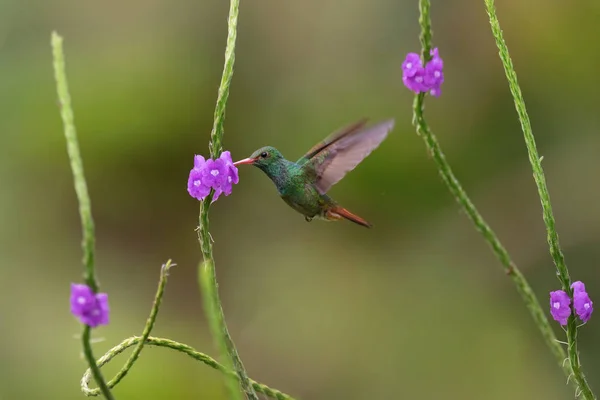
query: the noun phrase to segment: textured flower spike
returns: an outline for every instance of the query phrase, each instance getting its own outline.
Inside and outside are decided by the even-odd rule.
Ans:
[[[585,290],[585,285],[580,281],[576,281],[570,286],[573,290],[573,307],[576,313],[580,320],[584,322],[588,322],[591,317],[593,310],[593,303]]]
[[[109,312],[108,297],[106,293],[99,293],[95,294],[88,285],[80,284],[71,284],[71,294],[70,298],[71,312],[82,323],[91,327],[95,327],[101,325],[107,325],[109,322]]]
[[[239,182],[238,170],[234,165],[229,151],[224,151],[218,159],[214,160],[211,159],[205,160],[202,156],[196,155],[194,159],[194,167],[190,172],[187,187],[188,193],[193,197],[199,200],[202,200],[207,197],[212,189],[216,190],[213,197],[213,202],[217,200],[222,192],[227,196],[232,193],[232,185]]]
[[[568,318],[571,314],[571,310],[570,306],[571,300],[566,292],[560,290],[550,292],[550,306],[551,314],[554,320],[558,321],[562,325],[566,325]]]

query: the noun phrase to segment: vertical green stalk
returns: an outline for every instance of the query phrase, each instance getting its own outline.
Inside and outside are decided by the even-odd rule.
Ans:
[[[64,54],[62,45],[63,39],[57,33],[53,32],[51,41],[53,53],[53,63],[58,96],[60,103],[68,154],[73,175],[75,189],[79,205],[79,211],[82,225],[83,237],[82,247],[84,255],[83,262],[85,267],[84,276],[85,283],[96,293],[99,287],[95,276],[94,265],[94,254],[95,240],[94,225],[91,210],[91,204],[87,188],[77,137],[66,76]],[[82,335],[82,344],[85,357],[91,369],[93,376],[103,395],[108,399],[114,399],[95,361],[90,343],[91,328],[84,324]]]
[[[541,306],[527,280],[512,260],[509,254],[496,235],[475,207],[454,174],[446,158],[436,137],[431,131],[424,118],[424,105],[425,93],[416,94],[413,105],[413,124],[416,128],[417,132],[423,139],[428,150],[431,155],[444,182],[452,194],[474,224],[501,263],[507,275],[511,278],[527,307],[545,342],[563,369],[565,375],[570,376],[572,372],[571,365],[564,365],[564,361],[567,356],[557,339],[546,317],[544,310]],[[430,13],[430,0],[419,0],[420,17],[419,21],[421,28],[420,38],[422,50],[422,57],[426,62],[431,58],[430,53],[432,46],[432,35]]]
[[[208,215],[214,191],[209,196],[201,202],[199,219],[198,238],[203,254],[204,262],[199,264],[198,271],[199,284],[202,292],[210,329],[221,355],[222,360],[226,367],[234,370],[239,378],[239,384],[249,400],[259,400],[249,379],[226,325],[223,311],[219,297],[214,258],[213,257]],[[211,134],[211,140],[209,146],[212,159],[219,157],[222,151],[222,144],[226,106],[232,77],[235,58],[235,46],[237,34],[237,25],[239,9],[239,0],[231,0],[228,21],[228,32],[223,73],[219,88],[214,117],[214,122]],[[236,379],[226,378],[231,397],[235,399],[242,399]]]
[[[560,246],[546,181],[526,108],[524,100],[513,64],[499,24],[493,0],[485,0],[486,10],[488,14],[492,33],[496,43],[515,106],[522,129],[534,178],[542,205],[543,219],[547,229],[547,239],[552,257],[556,267],[558,278],[562,285],[562,289],[572,297],[571,280]],[[571,314],[568,321],[567,334],[568,349],[570,365],[573,371],[573,376],[584,398],[590,400],[596,398],[590,388],[581,369],[577,348],[577,324],[575,315]]]

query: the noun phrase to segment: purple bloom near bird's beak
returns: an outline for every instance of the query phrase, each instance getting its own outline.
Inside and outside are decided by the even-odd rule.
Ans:
[[[237,184],[239,181],[238,169],[234,164],[232,160],[231,155],[229,151],[224,151],[221,155],[218,161],[222,161],[224,163],[226,170],[224,181],[219,188],[215,189],[215,193],[213,197],[213,202],[217,200],[222,193],[223,193],[227,196],[231,195],[233,184]]]
[[[217,200],[223,192],[227,196],[231,194],[233,184],[239,183],[239,177],[237,168],[233,162],[229,151],[224,151],[218,159],[214,160],[210,159],[206,160],[202,156],[196,155],[194,159],[194,168],[190,171],[187,188],[189,194],[198,200],[202,200],[210,194],[211,189],[214,189],[213,202]]]
[[[223,160],[219,159],[216,160],[208,159],[202,171],[204,178],[203,180],[205,184],[214,188],[218,188],[222,186],[226,179],[228,170]]]

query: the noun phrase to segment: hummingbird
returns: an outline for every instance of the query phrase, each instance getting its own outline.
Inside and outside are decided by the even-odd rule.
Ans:
[[[234,162],[235,166],[246,164],[258,167],[273,181],[281,198],[292,208],[303,215],[308,223],[314,218],[329,221],[346,219],[369,229],[373,225],[342,207],[325,193],[367,157],[385,139],[395,124],[392,118],[367,128],[365,118],[332,134],[312,148],[296,162],[288,161],[276,148],[268,146],[257,149],[250,157]]]

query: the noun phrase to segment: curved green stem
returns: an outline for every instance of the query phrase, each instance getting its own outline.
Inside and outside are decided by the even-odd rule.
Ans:
[[[201,202],[199,218],[198,237],[204,259],[204,263],[199,264],[198,271],[199,284],[203,295],[205,308],[211,332],[221,355],[222,360],[227,367],[236,371],[242,391],[246,394],[249,400],[259,400],[251,384],[233,341],[228,331],[219,297],[214,258],[213,258],[208,214],[214,191]],[[217,159],[222,151],[222,143],[227,100],[229,95],[229,88],[232,80],[235,57],[235,46],[237,34],[237,25],[239,9],[239,0],[231,0],[228,21],[228,32],[223,73],[219,88],[209,146],[212,159]],[[241,394],[238,387],[238,382],[228,379],[227,384],[232,398],[241,400]]]
[[[83,169],[83,165],[80,153],[74,121],[74,115],[72,109],[66,74],[63,47],[63,38],[53,31],[51,41],[53,56],[53,62],[58,98],[60,103],[61,115],[64,127],[64,131],[70,163],[73,175],[74,185],[78,201],[83,234],[82,246],[84,255],[83,262],[85,267],[84,274],[85,283],[91,288],[94,293],[98,292],[99,286],[95,275],[94,264],[95,238],[94,225],[91,210],[91,204]],[[84,325],[82,335],[82,343],[84,355],[90,367],[95,380],[104,396],[110,400],[114,398],[107,385],[99,368],[95,363],[90,341],[91,329],[88,325]]]
[[[421,93],[415,96],[413,107],[413,123],[418,133],[423,139],[428,150],[432,157],[443,180],[449,190],[485,239],[515,285],[517,290],[523,299],[532,317],[547,345],[558,361],[567,376],[571,376],[572,370],[570,365],[564,365],[564,360],[568,356],[558,341],[542,307],[536,297],[531,287],[524,276],[512,260],[508,252],[472,202],[457,179],[443,153],[440,145],[436,137],[431,131],[424,118],[424,104],[425,94]],[[425,61],[430,59],[431,40],[432,38],[430,16],[429,11],[430,7],[429,0],[419,0],[420,15],[422,56]]]
[[[135,348],[125,364],[112,380],[108,381],[108,386],[111,388],[120,382],[127,374],[138,358],[144,346],[146,340],[150,335],[152,329],[153,329],[162,299],[167,281],[169,270],[171,267],[177,265],[168,260],[162,267],[158,287],[150,314],[143,331],[142,335],[138,344]],[[89,369],[86,373],[89,381]],[[82,381],[82,389],[83,387],[83,379]]]
[[[130,337],[111,349],[97,361],[97,366],[101,367],[108,363],[115,357],[130,347],[135,346],[134,350],[124,365],[114,378],[108,382],[108,387],[112,388],[118,384],[127,374],[137,360],[145,344],[146,345],[170,348],[182,352],[203,363],[230,376],[235,380],[236,373],[222,365],[207,355],[199,352],[187,345],[167,339],[150,337],[150,334],[155,322],[161,303],[167,281],[169,270],[174,265],[170,260],[162,266],[158,287],[150,314],[143,331],[142,336],[138,336]],[[256,391],[263,393],[270,397],[280,400],[294,400],[292,397],[281,392],[266,385],[250,380],[250,383]],[[85,395],[90,396],[98,396],[101,392],[99,388],[89,389],[89,383],[93,372],[89,368],[84,374],[81,380],[81,388]]]
[[[547,230],[547,239],[552,257],[556,267],[558,277],[563,289],[572,297],[571,280],[560,246],[546,181],[526,108],[524,99],[517,79],[517,75],[510,57],[495,10],[494,0],[485,0],[486,8],[489,17],[491,30],[495,40],[514,102],[523,133],[528,153],[529,160],[533,171],[533,175],[541,202],[544,222]],[[568,320],[567,333],[569,359],[574,379],[578,386],[581,393],[586,400],[596,399],[582,371],[577,348],[577,323],[575,315],[572,313]]]
[[[180,352],[186,354],[194,359],[203,363],[235,379],[238,378],[237,373],[227,368],[206,354],[197,351],[188,345],[174,341],[169,339],[153,337],[146,337],[145,344],[151,346],[169,348]],[[130,347],[137,345],[139,346],[142,341],[142,337],[134,336],[124,340],[118,345],[112,348],[98,360],[98,365],[103,366]],[[255,391],[261,393],[278,400],[294,400],[294,398],[276,389],[271,388],[268,386],[250,379],[250,383]],[[84,375],[81,382],[82,390],[87,396],[96,396],[100,393],[98,389],[90,389],[88,385],[90,378],[89,369]]]

